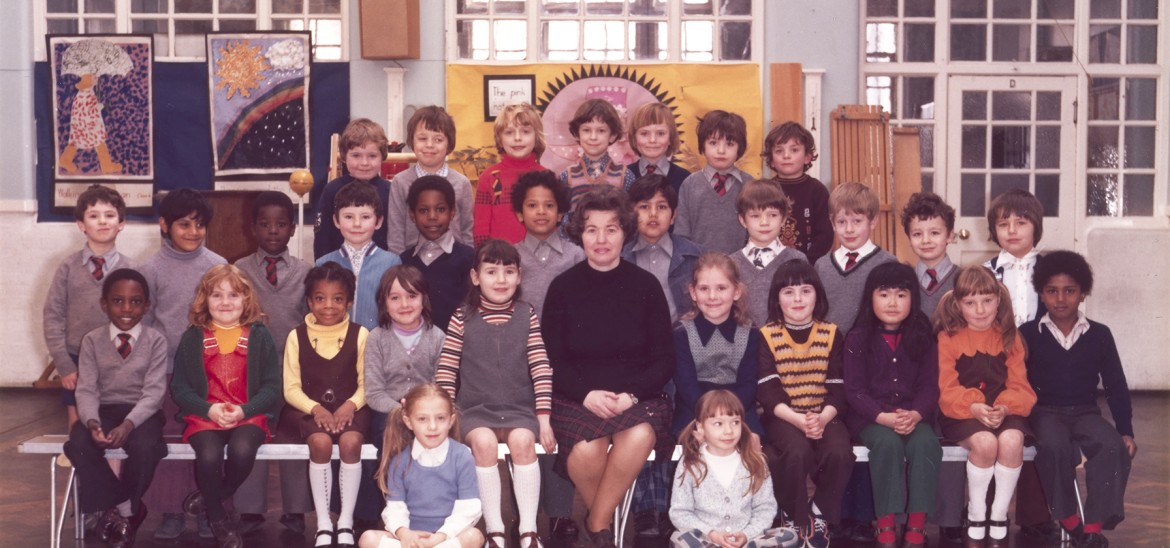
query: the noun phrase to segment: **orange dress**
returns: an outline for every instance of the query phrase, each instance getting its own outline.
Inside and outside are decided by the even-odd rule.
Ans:
[[[225,403],[238,406],[247,402],[247,346],[250,329],[244,325],[235,349],[228,353],[221,353],[219,345],[214,333],[208,329],[204,329],[204,349],[203,354],[204,368],[208,382],[207,402],[213,403]],[[213,421],[190,413],[184,419],[187,424],[183,434],[183,441],[188,442],[191,435],[206,430],[227,430]],[[266,415],[262,413],[241,420],[236,426],[251,424],[260,428],[266,433],[265,440],[271,439],[271,434],[268,429]]]

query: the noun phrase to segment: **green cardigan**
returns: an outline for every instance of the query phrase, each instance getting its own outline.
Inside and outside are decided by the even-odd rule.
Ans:
[[[240,406],[246,418],[263,412],[267,417],[270,431],[274,431],[282,396],[282,364],[270,333],[262,323],[255,323],[250,326],[247,353],[247,391],[248,401]],[[175,417],[181,421],[186,414],[194,414],[210,420],[208,415],[211,403],[207,401],[208,383],[203,357],[204,349],[204,328],[192,326],[184,332],[177,349],[171,387],[171,395],[181,411]]]

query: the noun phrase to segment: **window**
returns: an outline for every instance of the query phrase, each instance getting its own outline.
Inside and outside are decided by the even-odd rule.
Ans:
[[[1076,111],[1087,131],[1076,136],[1076,143],[1065,143],[1062,149],[1075,152],[1076,166],[1084,166],[1086,178],[1076,178],[1076,193],[1085,199],[1079,215],[1091,217],[1154,217],[1159,197],[1165,195],[1166,168],[1154,160],[1158,150],[1165,150],[1167,136],[1157,98],[1166,82],[1165,44],[1159,42],[1160,23],[1164,25],[1166,4],[1157,0],[862,0],[861,36],[865,57],[861,65],[860,93],[867,104],[880,105],[890,114],[892,125],[919,127],[924,188],[942,191],[937,180],[948,163],[948,150],[961,148],[962,142],[947,143],[947,124],[961,122],[946,119],[948,96],[955,76],[1035,74],[1076,78],[1076,89],[1083,90]],[[1052,128],[1039,128],[1037,135],[1048,135]]]
[[[762,42],[753,24],[762,18],[762,0],[537,0],[530,2],[515,0],[448,0],[448,13],[457,32],[449,33],[449,59],[453,61],[602,62],[678,61],[685,62],[747,61],[758,59]]]
[[[347,58],[346,9],[342,0],[43,0],[45,33],[136,33],[153,35],[155,56],[159,60],[187,60],[202,59],[205,55],[205,33],[218,31],[245,32],[276,30],[312,31],[314,60],[343,60]],[[38,58],[44,58],[43,46],[42,42],[37,45]]]

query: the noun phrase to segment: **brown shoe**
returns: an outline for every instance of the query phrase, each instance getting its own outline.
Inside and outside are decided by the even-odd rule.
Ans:
[[[131,548],[134,544],[138,530],[147,517],[148,511],[146,506],[140,502],[139,504],[140,508],[138,513],[133,515],[128,518],[124,518],[115,510],[114,514],[117,516],[117,521],[111,529],[109,541],[112,548]]]
[[[115,526],[121,517],[116,507],[111,507],[100,515],[99,519],[94,529],[98,537],[105,542],[110,540]]]

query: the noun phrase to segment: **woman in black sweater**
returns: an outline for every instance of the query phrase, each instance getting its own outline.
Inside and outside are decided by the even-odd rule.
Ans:
[[[653,275],[619,258],[626,237],[634,235],[636,218],[623,191],[607,186],[592,190],[580,200],[566,231],[583,248],[587,259],[558,276],[550,286],[544,305],[542,333],[554,371],[553,427],[559,444],[557,471],[572,480],[590,511],[585,525],[593,546],[614,546],[611,515],[641,470],[650,450],[658,448],[658,457],[668,458],[675,442],[668,435],[672,408],[663,388],[674,373],[675,362],[668,305],[660,285]]]

